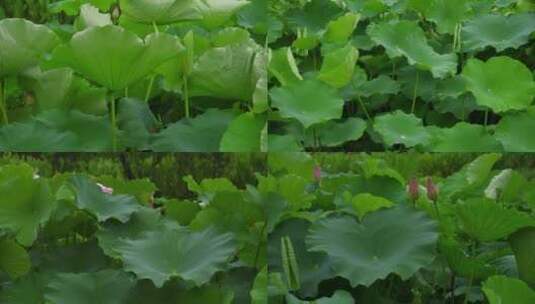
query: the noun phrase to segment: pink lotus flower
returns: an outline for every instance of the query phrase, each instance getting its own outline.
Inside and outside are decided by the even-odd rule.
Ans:
[[[319,166],[315,166],[313,170],[313,175],[315,180],[319,183],[321,180],[321,168]]]
[[[430,200],[436,203],[436,202],[438,199],[438,189],[436,185],[435,185],[430,177],[429,176],[426,180],[426,184],[427,196]]]
[[[407,193],[411,201],[415,202],[419,197],[419,184],[417,179],[416,178],[412,178],[409,182],[407,188]]]
[[[100,188],[101,192],[108,194],[113,194],[113,188],[109,187],[106,186],[99,183],[97,183],[98,187]]]

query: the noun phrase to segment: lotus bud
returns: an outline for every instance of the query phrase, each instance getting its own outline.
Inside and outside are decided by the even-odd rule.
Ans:
[[[436,203],[436,202],[438,199],[438,189],[436,185],[435,185],[430,177],[428,177],[426,181],[426,183],[427,197],[432,201]]]
[[[409,182],[408,186],[407,187],[407,192],[409,197],[411,201],[415,202],[419,197],[419,184],[417,179],[416,178],[412,178]]]
[[[313,174],[314,178],[318,184],[321,180],[321,168],[319,166],[315,166],[313,170]]]
[[[101,192],[108,194],[113,194],[113,188],[105,186],[99,183],[97,183],[98,187],[100,188]]]

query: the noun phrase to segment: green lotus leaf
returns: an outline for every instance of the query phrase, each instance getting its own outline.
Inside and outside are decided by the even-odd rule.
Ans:
[[[466,82],[467,88],[476,98],[477,104],[491,108],[494,112],[504,112],[510,110],[519,110],[526,109],[532,102],[535,95],[535,83],[533,80],[532,72],[521,62],[506,56],[498,56],[491,58],[485,62],[478,59],[469,59],[462,72],[462,75]]]
[[[286,199],[289,209],[293,211],[310,209],[311,203],[315,197],[313,194],[307,192],[308,180],[298,175],[292,174],[287,174],[277,178],[271,176],[265,177],[257,176],[259,185],[258,186],[259,190],[263,192],[276,192]]]
[[[265,145],[262,138],[262,133],[266,126],[266,120],[264,116],[260,115],[255,115],[252,113],[243,113],[231,122],[228,128],[223,135],[220,145],[220,151],[225,152],[256,152],[266,150],[262,149]]]
[[[486,186],[492,169],[496,162],[501,158],[501,154],[492,153],[479,155],[475,160],[466,165],[460,170],[447,178],[441,185],[440,192],[442,197],[453,197],[477,188]]]
[[[54,33],[54,32],[45,26],[33,24],[32,22],[22,19],[4,19],[0,21],[0,78],[10,75],[16,75],[31,67],[38,65],[43,56],[54,49],[60,42],[59,38]]]
[[[265,112],[269,109],[268,84],[269,80],[268,71],[268,51],[266,50],[258,53],[253,62],[253,81],[255,84],[252,100],[253,106],[252,111],[257,114]]]
[[[108,112],[106,98],[106,89],[92,87],[85,79],[76,77],[71,69],[65,68],[60,68],[38,73],[34,75],[35,83],[32,87],[36,97],[39,109],[43,111],[54,109],[70,110],[75,109],[88,114],[99,115],[103,115]]]
[[[192,96],[208,96],[226,99],[237,99],[245,101],[251,101],[254,94],[257,80],[252,73],[253,69],[254,58],[259,54],[257,45],[245,44],[214,48],[206,52],[196,61],[191,74],[188,79],[190,94]]]
[[[269,134],[268,139],[268,151],[273,152],[297,152],[302,151],[302,148],[298,142],[296,138],[291,135],[281,135]]]
[[[71,152],[76,150],[77,144],[77,140],[76,135],[70,132],[64,132],[49,128],[44,123],[33,120],[25,123],[14,123],[6,126],[0,129],[0,151],[23,152]]]
[[[496,269],[490,265],[483,257],[473,256],[468,256],[465,249],[461,245],[460,243],[453,239],[440,239],[439,246],[440,253],[444,256],[449,266],[456,275],[476,279],[484,279],[496,273]]]
[[[291,84],[297,83],[303,79],[300,73],[298,68],[294,57],[291,48],[286,47],[277,49],[271,52],[271,56],[268,68],[269,72],[275,76],[280,83],[284,86]]]
[[[104,223],[102,227],[96,234],[100,247],[102,248],[106,255],[116,258],[120,257],[119,249],[125,239],[136,239],[142,236],[143,233],[150,231],[161,231],[165,228],[176,228],[176,225],[166,220],[156,210],[149,208],[140,208],[138,211],[132,214],[129,221],[125,223],[109,222]]]
[[[378,77],[364,82],[359,85],[357,90],[357,94],[364,97],[369,97],[373,95],[382,95],[397,94],[400,90],[400,84],[396,81],[385,75],[381,75]]]
[[[193,192],[198,194],[199,198],[207,197],[211,200],[217,192],[235,192],[239,191],[237,187],[229,180],[226,178],[207,178],[203,179],[200,183],[196,182],[190,174],[182,179],[186,182],[189,191]]]
[[[42,179],[34,179],[34,169],[27,165],[7,165],[0,168],[0,228],[11,232],[16,235],[16,240],[21,244],[25,246],[30,246],[37,237],[39,228],[47,222],[55,205],[48,183]]]
[[[497,152],[502,150],[502,146],[488,131],[488,129],[481,125],[471,124],[460,122],[450,128],[436,129],[431,129],[432,138],[429,146],[429,150],[435,152],[488,152],[495,151]]]
[[[134,272],[141,279],[150,279],[156,287],[162,287],[164,283],[173,277],[178,277],[187,281],[192,281],[199,286],[209,281],[216,272],[221,271],[234,253],[235,249],[232,233],[219,234],[213,229],[196,232],[183,229],[146,232],[142,237],[132,240],[125,240],[123,244],[118,250],[122,256],[125,270]]]
[[[389,1],[377,0],[344,0],[350,10],[354,12],[357,12],[368,18],[376,16],[387,11],[388,9]]]
[[[6,272],[10,277],[14,279],[20,277],[24,275],[30,270],[31,266],[30,256],[23,247],[16,242],[8,239],[0,240],[0,270]]]
[[[266,266],[258,273],[254,281],[253,287],[251,289],[250,293],[251,303],[258,304],[268,304],[267,300],[268,298],[268,271]]]
[[[406,184],[406,181],[401,174],[394,169],[392,169],[388,163],[383,159],[371,157],[363,160],[359,162],[359,165],[365,178],[367,179],[371,179],[374,177],[385,177],[390,178],[396,180],[399,184],[404,185]]]
[[[532,286],[535,282],[535,257],[533,253],[535,249],[535,228],[531,227],[527,227],[519,230],[512,234],[508,239],[514,254],[517,267],[520,278]]]
[[[328,217],[313,224],[306,239],[307,245],[310,251],[326,253],[329,257],[336,275],[348,279],[352,286],[362,285],[369,286],[378,279],[383,279],[391,273],[397,274],[404,280],[408,279],[420,268],[428,265],[434,258],[434,249],[438,236],[436,223],[430,219],[422,212],[416,211],[400,204],[396,207],[384,210],[380,210],[367,215],[360,224],[351,216]]]
[[[358,217],[361,222],[366,214],[376,211],[383,208],[389,208],[395,205],[389,200],[379,196],[375,196],[369,193],[361,193],[352,197],[351,201],[351,205],[354,211]]]
[[[78,30],[82,30],[88,28],[98,26],[104,26],[113,24],[111,18],[110,14],[104,14],[100,13],[98,8],[90,4],[85,4],[81,6],[80,14],[79,18],[75,24],[75,26]]]
[[[35,268],[39,269],[40,272],[48,274],[57,273],[69,273],[92,272],[100,270],[110,264],[110,259],[106,256],[98,245],[96,241],[92,240],[87,242],[76,244],[67,244],[60,247],[55,247],[45,252],[39,253],[39,259],[35,263]],[[82,232],[79,226],[75,226],[71,232]],[[89,220],[85,222],[79,222],[76,224],[90,224]]]
[[[167,304],[171,303],[190,304],[195,304],[199,303],[208,304],[233,304],[233,291],[225,286],[221,286],[223,279],[220,284],[214,283],[205,285],[201,287],[191,288],[186,289],[178,282],[173,281],[164,285],[162,288],[157,288],[149,281],[145,283],[138,282],[136,287],[129,297],[128,301],[124,303],[135,304],[143,304],[147,303],[156,304]]]
[[[70,133],[75,135],[76,139],[76,143],[70,151],[85,151],[89,152],[102,151],[112,151],[111,125],[108,116],[95,116],[75,111],[71,111],[67,112],[59,110],[51,110],[40,114],[34,118],[38,122],[44,125],[44,127],[64,133]],[[63,141],[57,144],[64,145]]]
[[[200,205],[197,202],[186,200],[169,199],[164,201],[165,216],[170,219],[174,220],[183,226],[188,226],[194,219],[201,209]]]
[[[430,139],[430,135],[423,125],[421,119],[420,119],[412,114],[407,114],[399,110],[376,117],[374,124],[374,130],[378,132],[387,146],[392,146],[398,144],[402,144],[408,147],[413,147],[419,145],[426,145]]]
[[[528,215],[517,210],[505,208],[500,204],[490,200],[482,199],[474,199],[458,206],[457,210],[457,214],[463,231],[480,241],[493,241],[501,239],[522,228],[527,227],[535,227],[535,220]]]
[[[194,118],[189,119],[187,118],[180,121],[169,126],[164,130],[154,136],[151,145],[152,150],[159,152],[214,152],[219,151],[221,140],[225,131],[236,116],[235,111],[209,109],[202,114]]]
[[[302,8],[295,8],[288,12],[286,16],[289,27],[295,30],[305,28],[309,33],[314,34],[323,32],[331,20],[334,20],[342,14],[342,10],[332,1],[314,0],[311,1],[307,1],[306,5]]]
[[[100,175],[96,180],[100,183],[105,185],[114,189],[114,194],[122,194],[134,196],[137,200],[145,205],[149,205],[152,202],[154,194],[158,189],[154,183],[147,178],[133,179],[125,179],[109,175]]]
[[[471,0],[431,0],[426,8],[424,13],[427,18],[437,24],[437,29],[439,33],[446,33],[453,34],[458,23],[462,23],[468,16],[468,13],[470,8],[468,4]]]
[[[497,125],[495,135],[498,141],[500,141],[503,145],[505,150],[509,152],[530,152],[535,151],[535,140],[533,136],[532,131],[535,126],[535,112],[530,111],[524,113],[512,114],[504,116]]]
[[[331,51],[324,54],[323,64],[317,78],[335,88],[341,88],[347,85],[351,81],[358,57],[358,52],[349,42],[346,46]]]
[[[245,0],[197,0],[196,4],[202,16],[202,25],[210,29],[213,29],[224,26],[225,23],[229,21],[240,8],[249,3]]]
[[[147,36],[144,40],[118,26],[111,25],[103,27],[94,27],[75,34],[69,43],[56,48],[53,54],[52,66],[68,66],[88,79],[112,90],[121,90],[138,81],[152,72],[160,65],[177,55],[182,47],[177,38],[168,34],[158,33]]]
[[[95,273],[62,273],[53,278],[49,284],[45,296],[46,300],[56,304],[65,304],[74,303],[87,304],[91,303],[114,304],[124,303],[130,291],[135,285],[134,281],[126,274],[122,272],[114,270],[103,270]]]
[[[0,293],[0,302],[7,304],[27,304],[44,303],[44,295],[45,283],[42,276],[38,275],[34,273],[29,273],[29,274],[15,281],[10,284],[6,284]]]
[[[335,121],[329,121],[325,123],[317,125],[314,129],[308,129],[306,133],[306,145],[311,147],[315,146],[315,136],[316,138],[316,144],[327,147],[337,146],[349,141],[355,141],[360,139],[364,134],[368,125],[363,119],[352,117],[339,122]]]
[[[383,46],[390,58],[405,56],[410,64],[422,69],[430,71],[435,78],[442,78],[456,73],[457,65],[457,60],[455,54],[437,54],[428,43],[424,32],[415,21],[402,20],[398,21],[384,22],[370,25],[366,31],[373,41]]]
[[[272,99],[272,104],[279,109],[282,116],[286,118],[294,118],[299,121],[307,128],[314,124],[326,122],[332,119],[336,119],[341,118],[344,103],[343,99],[339,97],[336,90],[318,80],[312,79],[306,79],[300,82],[283,87],[276,88],[270,91],[270,95]]]
[[[313,297],[317,296],[319,284],[323,281],[333,276],[331,269],[331,265],[327,256],[322,253],[308,251],[305,243],[305,239],[308,230],[311,224],[305,220],[301,219],[291,219],[280,223],[268,237],[268,265],[270,273],[277,272],[284,272],[283,258],[281,254],[281,239],[284,237],[289,237],[293,247],[298,268],[301,288],[296,292],[303,297]]]
[[[96,217],[100,223],[112,218],[116,219],[123,223],[127,222],[132,214],[140,208],[138,203],[133,196],[125,195],[113,195],[102,192],[101,188],[87,177],[80,175],[75,175],[70,179],[70,183],[75,193],[76,197],[75,201],[78,208],[88,211]]]
[[[153,133],[157,130],[159,124],[156,118],[149,108],[149,104],[143,101],[131,98],[127,98],[120,100],[117,105],[118,112],[117,119],[119,129],[123,131],[120,140],[123,146],[140,150],[148,150]]]
[[[482,289],[486,296],[490,304],[532,304],[535,300],[535,291],[529,287],[526,283],[518,279],[507,277],[502,275],[498,275],[488,278],[483,284]]]
[[[120,5],[122,10],[126,16],[136,22],[150,24],[170,24],[183,21],[197,20],[202,19],[202,15],[197,4],[198,0],[162,0],[158,1],[146,0],[120,0]]]
[[[325,42],[330,43],[343,43],[347,41],[350,37],[355,29],[360,18],[360,15],[352,13],[348,13],[328,23],[326,34],[325,32],[324,37]]]
[[[521,13],[509,15],[493,14],[481,15],[469,20],[462,28],[463,49],[468,51],[477,50],[481,50],[490,45],[500,52],[508,48],[517,48],[523,45],[529,41],[530,34],[535,31],[535,14],[531,13]]]

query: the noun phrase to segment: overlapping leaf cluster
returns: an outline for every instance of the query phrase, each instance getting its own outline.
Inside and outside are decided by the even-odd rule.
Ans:
[[[64,173],[49,177],[40,177],[30,165],[19,163],[0,166],[0,302],[12,304],[117,303],[264,303],[266,291],[266,244],[268,228],[276,214],[264,194],[259,192],[252,186],[247,190],[239,189],[225,178],[205,179],[198,183],[189,176],[184,178],[192,192],[196,194],[195,199],[155,197],[156,187],[148,179],[132,180],[112,179],[108,176],[92,177],[77,173]]]
[[[268,237],[268,258],[270,303],[424,303],[442,302],[461,303],[532,303],[535,299],[535,273],[533,251],[535,242],[534,181],[511,169],[492,169],[501,156],[497,154],[484,154],[467,164],[458,172],[446,177],[424,177],[413,179],[409,188],[407,178],[390,167],[381,158],[369,157],[360,158],[355,172],[335,172],[328,160],[317,164],[315,158],[301,154],[282,153],[270,156],[270,176],[259,180],[259,189],[269,189],[280,194],[289,202],[274,230]],[[285,187],[292,183],[291,191]]]
[[[534,100],[535,94],[534,59],[535,6],[529,1],[471,0],[362,0],[305,0],[301,1],[275,1],[270,10],[272,22],[268,33],[269,49],[269,95],[273,111],[269,117],[269,151],[314,149],[379,150],[398,148],[445,152],[535,151],[535,142],[529,131],[535,127]]]
[[[101,151],[142,150],[183,152],[250,151],[263,151],[267,149],[266,112],[268,108],[265,40],[266,32],[263,16],[267,10],[260,1],[233,0],[139,1],[82,0],[51,1],[46,12],[49,16],[44,24],[36,24],[21,18],[6,18],[0,13],[0,151]]]

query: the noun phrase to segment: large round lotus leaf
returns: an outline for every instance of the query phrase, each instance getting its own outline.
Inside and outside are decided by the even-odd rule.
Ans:
[[[318,287],[321,282],[333,276],[331,269],[331,265],[326,255],[322,253],[308,251],[305,244],[305,238],[310,225],[308,221],[301,219],[293,219],[282,222],[278,225],[273,232],[269,234],[268,241],[268,265],[270,272],[279,272],[284,273],[281,240],[284,236],[290,238],[298,267],[300,282],[300,288],[297,293],[304,297],[315,297],[318,292]]]
[[[166,34],[152,34],[146,37],[144,41],[134,34],[114,25],[102,27],[94,27],[75,34],[70,42],[57,48],[53,54],[53,64],[69,66],[85,77],[112,90],[120,90],[140,80],[149,74],[160,65],[177,55],[181,49],[180,43],[176,37]]]
[[[287,13],[287,19],[290,27],[295,30],[305,28],[310,33],[318,33],[324,31],[330,21],[335,19],[340,16],[343,12],[333,1],[314,0],[312,1],[307,1],[306,5],[302,8],[297,8],[293,9]]]
[[[196,5],[197,0],[160,0],[156,1],[152,0],[121,0],[120,5],[123,13],[129,18],[136,22],[151,24],[153,23],[160,24],[169,24],[182,21],[197,20],[202,18],[201,13]]]
[[[365,121],[359,118],[352,117],[342,121],[329,121],[325,123],[317,125],[314,130],[308,129],[306,132],[305,144],[311,148],[317,144],[326,147],[338,146],[348,141],[355,141],[361,138],[366,130],[367,124]]]
[[[124,223],[128,221],[132,213],[136,212],[140,208],[139,204],[134,197],[127,195],[113,195],[102,192],[99,186],[87,177],[81,175],[77,175],[72,177],[70,181],[76,196],[76,200],[75,201],[78,208],[91,212],[101,223],[111,218],[116,219]]]
[[[441,33],[454,33],[456,25],[462,22],[467,16],[469,9],[468,2],[471,0],[431,0],[428,5],[425,6],[424,14],[427,18],[437,24],[437,30]]]
[[[529,287],[526,283],[518,279],[508,277],[500,275],[491,277],[484,282],[482,288],[490,304],[530,304],[535,303],[535,291]]]
[[[4,19],[0,21],[0,79],[7,75],[15,75],[29,68],[38,64],[43,55],[51,51],[60,42],[58,37],[51,30],[44,26],[33,24],[32,22],[22,19]]]
[[[212,276],[223,268],[235,252],[235,247],[232,234],[219,234],[213,229],[195,232],[184,229],[176,229],[154,232],[148,232],[138,239],[132,240],[125,240],[118,250],[123,259],[125,270],[134,272],[140,279],[150,279],[158,287],[162,287],[164,283],[173,277],[178,277],[187,281],[192,281],[199,286],[209,281]]]
[[[476,59],[469,59],[462,72],[463,77],[466,81],[467,89],[473,93],[479,105],[488,107],[497,112],[504,112],[510,110],[521,110],[527,108],[532,102],[535,95],[535,85],[532,72],[521,62],[506,56],[491,57],[487,62]]]
[[[236,116],[236,112],[224,110],[210,109],[198,116],[190,119],[186,118],[169,126],[164,130],[153,137],[151,147],[154,151],[163,152],[215,152],[219,151],[221,140],[225,131]]]
[[[376,117],[374,124],[374,130],[378,132],[387,146],[392,146],[398,144],[402,144],[408,147],[413,147],[419,145],[426,145],[430,138],[430,135],[423,125],[421,119],[412,114],[407,114],[399,110]]]
[[[69,304],[73,303],[88,304],[117,304],[124,303],[130,291],[135,285],[134,281],[126,274],[122,272],[114,270],[103,270],[95,273],[63,273],[59,274],[51,280],[46,291],[45,298],[52,303],[57,304]]]
[[[466,251],[459,242],[453,239],[448,239],[444,238],[439,240],[439,251],[445,258],[450,268],[457,276],[468,277],[475,279],[484,279],[496,273],[496,269],[490,265],[488,261],[486,261],[484,257],[474,256],[469,256],[464,252]]]
[[[244,113],[232,121],[222,137],[220,147],[220,152],[258,152],[263,151],[266,145],[262,137],[263,130],[266,128],[266,118],[262,115],[255,115],[252,113]]]
[[[151,208],[140,208],[137,212],[132,214],[129,221],[126,223],[120,223],[111,221],[104,223],[100,231],[96,234],[98,239],[99,245],[107,255],[116,258],[120,256],[117,250],[125,239],[135,239],[140,237],[144,233],[148,231],[160,231],[165,228],[176,227],[173,223],[163,218],[158,211]]]
[[[481,50],[488,46],[492,46],[499,52],[509,48],[517,48],[528,42],[531,33],[535,31],[535,14],[531,13],[522,13],[510,15],[498,14],[481,15],[469,21],[463,26],[462,35],[462,41],[463,49],[468,51],[473,50]]]
[[[245,101],[251,101],[256,87],[256,81],[253,76],[253,60],[258,54],[256,45],[242,44],[225,46],[212,49],[206,52],[197,60],[189,77],[188,82],[191,96],[207,96],[225,99],[237,99]]]
[[[54,207],[54,201],[47,182],[41,179],[34,179],[34,169],[27,165],[7,165],[0,168],[0,229],[10,231],[14,233],[18,242],[26,246],[30,246],[37,237],[39,227],[45,224],[48,220]]]
[[[12,240],[6,239],[0,241],[0,271],[6,272],[10,277],[14,279],[20,277],[24,275],[30,270],[31,264],[30,258],[28,254],[24,248],[16,242]]]
[[[460,224],[464,232],[480,241],[493,241],[508,237],[512,233],[524,227],[535,227],[535,219],[531,218],[528,214],[512,209],[506,208],[494,201],[483,199],[478,199],[469,201],[458,206],[457,213]]]
[[[351,216],[330,217],[318,221],[311,227],[306,241],[310,251],[317,251],[326,253],[331,260],[335,274],[349,280],[352,286],[362,285],[368,286],[377,280],[385,278],[391,273],[397,274],[404,280],[408,279],[420,268],[428,265],[434,258],[434,249],[438,236],[436,223],[423,213],[402,205],[393,208],[377,211],[367,215],[360,224]]]
[[[469,124],[464,122],[460,122],[451,128],[435,129],[431,129],[432,139],[428,149],[433,152],[480,152],[501,151],[502,149],[501,145],[488,131],[488,129],[481,125]]]
[[[307,128],[314,124],[326,122],[332,119],[336,119],[341,118],[343,109],[344,101],[337,93],[336,89],[327,85],[320,81],[315,79],[306,79],[295,84],[283,87],[273,89],[270,93],[272,100],[273,106],[279,109],[282,116],[286,118],[295,118]]]
[[[326,32],[323,37],[326,42],[331,43],[343,43],[347,41],[350,37],[355,29],[360,18],[359,14],[352,13],[348,13],[332,21],[328,24]]]
[[[521,229],[511,235],[508,239],[514,254],[517,267],[520,278],[526,282],[531,285],[535,284],[535,255],[533,254],[535,251],[535,227],[529,227],[527,228]]]
[[[272,51],[270,54],[270,59],[268,67],[268,71],[284,86],[292,83],[296,83],[303,80],[298,68],[291,48],[287,47],[283,47]]]
[[[414,65],[421,69],[431,71],[434,77],[439,78],[455,74],[457,67],[457,60],[455,54],[446,54],[442,55],[435,52],[427,42],[424,32],[415,21],[401,20],[403,21],[381,22],[383,23],[372,24],[368,27],[367,32],[371,39],[385,48],[388,56],[392,58],[404,56],[408,59],[409,64]]]
[[[333,87],[338,88],[344,87],[346,85],[351,81],[358,57],[358,51],[350,43],[345,46],[331,51],[324,54],[323,64],[317,78]]]
[[[284,135],[268,134],[268,152],[299,152],[303,149],[300,145],[295,137],[291,135]]]
[[[39,122],[34,120],[24,123],[16,123],[10,124],[0,129],[0,151],[11,152],[74,152],[77,145],[77,140],[76,135],[71,132],[65,132],[49,128],[45,125]]]
[[[533,132],[535,129],[535,113],[532,111],[524,113],[514,114],[505,116],[501,119],[496,128],[496,138],[503,144],[504,148],[507,152],[531,152],[535,151],[535,138]]]

